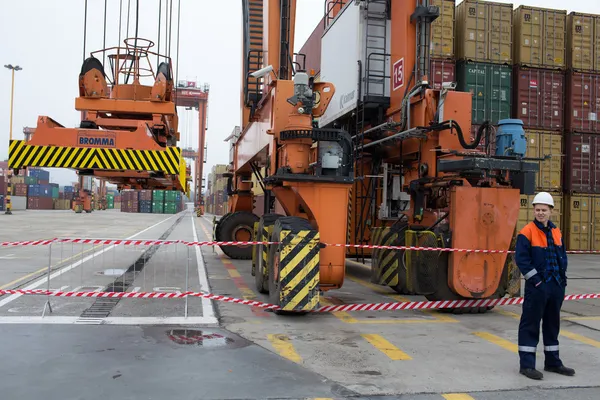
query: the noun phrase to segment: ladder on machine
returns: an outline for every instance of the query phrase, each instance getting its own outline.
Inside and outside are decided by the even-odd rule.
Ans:
[[[365,11],[365,65],[359,62],[358,102],[356,116],[356,134],[354,138],[354,154],[356,179],[359,183],[353,192],[351,201],[356,208],[354,214],[356,221],[354,228],[354,235],[357,244],[370,244],[366,229],[372,227],[376,217],[376,199],[377,177],[381,162],[365,154],[364,150],[365,138],[365,124],[373,125],[383,122],[385,107],[381,107],[386,101],[386,84],[390,78],[386,70],[389,66],[389,55],[387,51],[387,28],[390,6],[389,0],[365,0]],[[356,257],[364,263],[365,255],[364,248],[356,250]],[[369,180],[365,179],[367,173],[371,175]],[[369,163],[365,156],[372,160]]]

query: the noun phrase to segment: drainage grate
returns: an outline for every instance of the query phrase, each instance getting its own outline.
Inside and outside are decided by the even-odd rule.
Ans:
[[[125,292],[133,283],[137,274],[142,271],[146,264],[159,249],[160,245],[153,245],[144,252],[127,270],[104,289],[103,292]],[[121,299],[119,298],[98,298],[91,306],[82,313],[80,317],[84,319],[91,318],[107,318]],[[162,234],[159,240],[166,240],[178,224],[180,223],[184,216],[182,214],[167,231]]]

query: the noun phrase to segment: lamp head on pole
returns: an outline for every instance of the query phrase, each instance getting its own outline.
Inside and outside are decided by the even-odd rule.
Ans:
[[[12,66],[12,64],[6,64],[8,65],[4,65],[4,67],[11,70],[18,71],[22,70],[23,68],[17,65],[18,66]]]

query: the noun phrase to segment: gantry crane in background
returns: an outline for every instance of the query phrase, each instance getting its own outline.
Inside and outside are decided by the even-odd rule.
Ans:
[[[169,45],[165,54],[153,51],[154,41],[135,36],[125,38],[122,45],[106,48],[92,52],[84,59],[79,76],[79,95],[75,101],[75,108],[81,112],[81,122],[78,128],[66,128],[46,115],[38,117],[35,133],[28,141],[12,140],[9,147],[9,166],[18,173],[19,169],[30,167],[72,168],[79,174],[79,196],[75,199],[73,209],[78,212],[92,210],[91,192],[85,187],[84,180],[86,176],[92,176],[117,185],[118,190],[126,188],[175,190],[187,193],[186,164],[177,145],[179,137],[172,62]],[[135,4],[135,30],[137,34],[139,21],[139,0]],[[159,21],[159,44],[161,30]]]
[[[281,306],[281,311],[306,311],[318,306],[319,292],[341,287],[344,281],[346,249],[330,244],[377,244],[476,249],[509,250],[515,233],[521,194],[531,194],[538,165],[525,159],[524,130],[499,128],[495,139],[498,156],[475,150],[485,134],[488,144],[493,126],[484,123],[473,141],[464,138],[471,134],[471,93],[455,91],[452,84],[433,91],[428,81],[430,23],[438,17],[440,8],[428,5],[427,0],[390,1],[386,0],[326,0],[321,60],[321,83],[311,79],[293,54],[296,0],[244,0],[242,120],[242,133],[233,145],[234,158],[228,191],[231,197],[229,212],[216,224],[215,237],[226,242],[252,239],[277,243],[252,247],[222,246],[224,253],[233,258],[251,258],[258,291],[269,293],[271,303]],[[469,253],[385,249],[372,255],[372,281],[404,293],[421,294],[432,300],[475,299],[503,297],[520,275],[507,254]],[[255,174],[264,188],[275,196],[277,207],[286,213],[273,213],[272,202],[265,199],[266,213],[260,218],[252,214],[251,173]],[[345,102],[356,101],[357,107],[349,112],[341,112]]]
[[[205,187],[203,177],[204,164],[206,163],[206,132],[208,128],[207,123],[207,112],[209,88],[209,84],[204,84],[203,88],[198,88],[195,82],[182,81],[177,83],[176,94],[176,102],[177,106],[187,107],[185,109],[195,109],[198,113],[199,128],[198,147],[198,152],[183,149],[182,157],[192,159],[195,165],[194,178],[194,205],[197,215],[200,216],[204,214],[204,198],[202,193]]]

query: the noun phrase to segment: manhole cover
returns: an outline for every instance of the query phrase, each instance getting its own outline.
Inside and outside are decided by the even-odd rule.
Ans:
[[[202,346],[208,348],[226,347],[236,342],[232,339],[217,333],[205,333],[201,330],[181,329],[175,329],[167,332],[169,339],[178,344],[185,345],[189,345]]]

